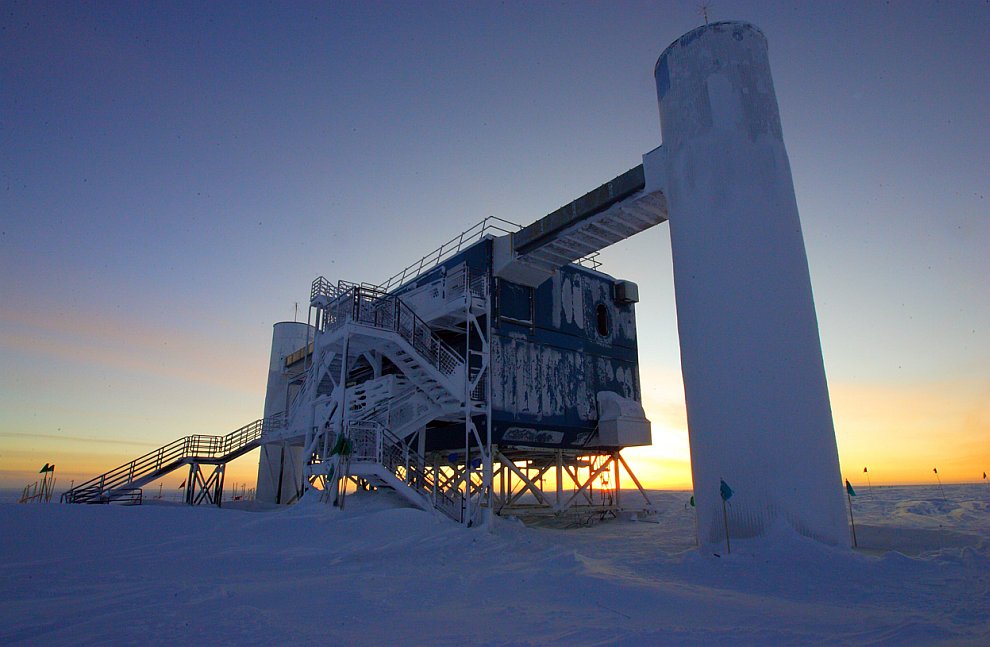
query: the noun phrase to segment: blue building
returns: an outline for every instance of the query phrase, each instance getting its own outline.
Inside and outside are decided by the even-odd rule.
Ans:
[[[265,416],[269,421],[262,442],[257,498],[286,504],[307,493],[341,505],[347,486],[390,487],[418,506],[439,509],[464,524],[478,523],[487,514],[617,514],[625,508],[618,494],[620,469],[631,475],[619,453],[623,447],[651,444],[650,427],[641,407],[635,319],[636,285],[601,273],[593,256],[547,269],[513,266],[517,252],[505,263],[505,248],[528,231],[491,217],[382,284],[332,283],[320,276],[312,285],[309,323],[282,323],[275,326]]]

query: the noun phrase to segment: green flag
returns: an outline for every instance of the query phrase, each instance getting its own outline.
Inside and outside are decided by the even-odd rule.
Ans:
[[[694,496],[692,495],[689,502],[691,507],[695,507],[696,505]]]
[[[50,467],[48,463],[46,463],[43,468],[38,472],[40,473],[44,473],[50,471]]]
[[[846,479],[845,482],[846,490],[848,495],[851,496],[856,496],[856,493],[853,488],[848,479]]]
[[[728,501],[733,495],[733,490],[729,486],[724,480],[720,479],[720,493],[721,497],[724,501]]]

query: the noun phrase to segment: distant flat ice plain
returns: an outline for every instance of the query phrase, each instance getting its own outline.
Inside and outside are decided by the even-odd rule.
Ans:
[[[780,527],[762,542],[734,540],[731,554],[701,554],[695,549],[693,512],[687,492],[653,491],[657,523],[613,521],[569,529],[528,527],[513,519],[498,519],[493,533],[459,527],[443,518],[402,506],[395,494],[359,492],[349,497],[343,512],[314,502],[267,511],[162,504],[133,507],[46,505],[17,505],[11,492],[0,505],[0,645],[179,644],[273,645],[300,642],[334,645],[466,644],[471,645],[770,645],[823,643],[886,645],[990,645],[990,487],[979,485],[937,487],[860,488],[853,500],[859,550],[831,549]]]

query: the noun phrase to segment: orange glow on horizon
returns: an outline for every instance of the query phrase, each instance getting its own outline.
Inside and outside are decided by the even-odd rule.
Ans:
[[[990,385],[976,380],[916,385],[896,385],[833,383],[830,388],[843,479],[848,478],[856,487],[868,485],[862,468],[867,467],[871,485],[936,484],[935,467],[942,483],[979,483],[984,471],[990,471]],[[91,439],[17,433],[0,436],[4,444],[0,465],[0,486],[21,487],[38,479],[37,470],[48,461],[58,465],[59,487],[67,487],[72,480],[80,482],[139,457],[158,446],[143,439],[137,442],[102,440],[94,444]],[[655,371],[644,377],[644,407],[653,424],[653,446],[624,449],[623,456],[646,489],[688,489],[692,488],[690,458],[680,379],[676,371]],[[226,483],[255,485],[258,456],[256,450],[228,465]],[[166,487],[176,487],[186,476],[181,469],[165,478]],[[623,476],[623,490],[636,487]]]

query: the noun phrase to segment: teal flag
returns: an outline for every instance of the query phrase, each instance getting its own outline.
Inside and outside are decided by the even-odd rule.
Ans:
[[[851,496],[856,496],[856,493],[853,488],[848,479],[846,479],[845,482],[846,490],[848,495]]]
[[[724,480],[720,479],[720,494],[723,501],[727,501],[731,498],[733,494],[733,490],[729,486]]]
[[[40,473],[44,473],[49,471],[49,465],[50,464],[46,463],[43,468],[38,472]]]
[[[696,505],[694,496],[692,495],[689,502],[691,507],[695,507]]]

